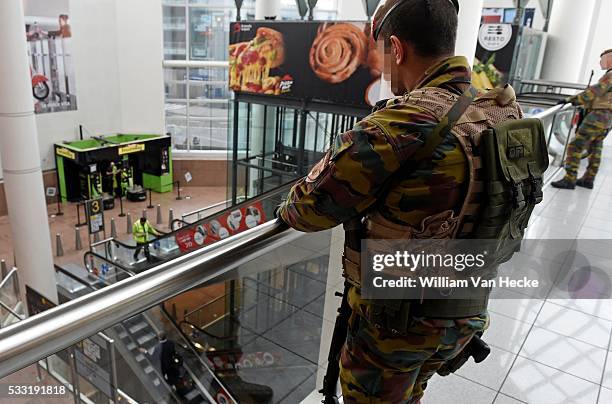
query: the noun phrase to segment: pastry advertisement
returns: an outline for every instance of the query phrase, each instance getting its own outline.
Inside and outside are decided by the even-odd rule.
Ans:
[[[187,227],[180,230],[176,233],[175,240],[179,248],[183,252],[188,252],[213,243],[252,228],[266,221],[262,202],[254,202],[228,212],[212,217],[208,221]]]
[[[229,53],[230,69],[230,88],[234,91],[312,100],[358,106],[371,106],[378,100],[383,62],[382,58],[369,34],[370,30],[369,24],[362,22],[291,22],[264,21],[260,22],[236,22],[231,24]]]

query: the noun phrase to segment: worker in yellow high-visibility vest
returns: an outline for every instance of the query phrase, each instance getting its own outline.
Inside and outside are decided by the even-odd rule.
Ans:
[[[150,256],[148,239],[148,235],[160,236],[159,232],[153,227],[145,217],[141,217],[139,221],[137,221],[133,224],[132,231],[134,240],[137,245],[134,255],[134,260],[138,261],[138,255],[143,248],[147,261],[150,261]]]

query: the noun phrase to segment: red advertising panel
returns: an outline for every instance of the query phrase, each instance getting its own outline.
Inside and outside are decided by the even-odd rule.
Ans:
[[[186,252],[192,251],[206,245],[209,245],[217,241],[242,232],[258,225],[266,221],[265,215],[261,202],[255,202],[247,206],[241,207],[214,217],[210,221],[184,229],[180,230],[176,233],[175,239],[181,251]]]

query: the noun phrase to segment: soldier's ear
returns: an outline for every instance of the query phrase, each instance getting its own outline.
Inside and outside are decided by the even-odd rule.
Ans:
[[[393,60],[395,64],[399,66],[405,62],[406,52],[402,42],[396,35],[392,35],[389,40],[391,44],[391,48]]]

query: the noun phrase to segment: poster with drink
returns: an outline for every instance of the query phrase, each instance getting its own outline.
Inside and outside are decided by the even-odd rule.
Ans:
[[[300,22],[262,21],[260,22],[233,22],[230,29],[229,61],[230,65],[230,87],[233,91],[301,99],[309,99],[356,106],[372,106],[379,98],[383,59],[371,37],[369,23],[361,22]]]
[[[180,250],[185,253],[213,243],[257,226],[266,221],[264,210],[261,202],[255,202],[251,204],[243,207],[238,207],[231,211],[223,213],[217,216],[213,216],[210,221],[179,230],[176,234],[175,239]]]

